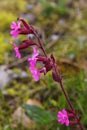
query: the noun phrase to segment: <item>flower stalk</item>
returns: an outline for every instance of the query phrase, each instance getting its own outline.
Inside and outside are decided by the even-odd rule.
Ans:
[[[28,58],[28,63],[29,61],[30,66],[29,68],[33,78],[34,78],[35,81],[39,81],[39,80],[41,77],[42,72],[45,76],[47,72],[51,70],[52,72],[52,74],[53,80],[59,84],[64,95],[66,99],[67,103],[69,107],[69,111],[68,112],[64,109],[60,112],[58,114],[58,118],[60,119],[58,119],[61,124],[65,124],[66,126],[71,125],[79,125],[80,130],[85,130],[85,129],[82,123],[81,124],[81,119],[78,115],[76,111],[75,111],[71,102],[66,92],[62,82],[62,77],[59,73],[57,64],[56,63],[55,58],[52,53],[50,57],[49,58],[45,50],[42,42],[38,34],[34,28],[23,19],[18,19],[18,23],[12,22],[11,29],[12,29],[10,33],[14,38],[18,36],[19,34],[23,35],[24,33],[24,35],[29,34],[33,34],[36,38],[38,43],[36,43],[31,39],[29,39],[22,41],[22,45],[16,47],[16,50],[15,48],[14,48],[16,55],[16,57],[20,58],[20,55],[19,50],[24,49],[30,47],[32,47],[33,51],[33,54],[31,58]],[[44,66],[40,69],[37,68],[36,64],[38,61],[42,62]],[[40,51],[41,49],[44,55],[42,56],[40,55]],[[21,27],[21,22],[24,26],[25,27]],[[72,118],[73,120],[70,119]],[[16,46],[16,44],[14,45]]]

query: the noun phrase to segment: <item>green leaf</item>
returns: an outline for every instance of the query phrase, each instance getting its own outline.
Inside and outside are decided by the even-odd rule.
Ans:
[[[52,121],[57,120],[57,116],[55,112],[48,112],[41,108],[37,106],[33,105],[24,104],[23,107],[26,115],[32,120],[40,124],[41,125],[45,125],[52,122]]]

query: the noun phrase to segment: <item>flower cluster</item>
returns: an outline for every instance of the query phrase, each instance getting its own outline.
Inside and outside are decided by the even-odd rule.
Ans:
[[[50,70],[51,70],[52,66],[50,62],[49,63],[50,59],[51,58],[47,58],[46,55],[40,56],[40,53],[42,48],[40,42],[39,45],[35,43],[32,39],[28,38],[29,39],[24,40],[20,43],[23,43],[19,46],[16,45],[16,43],[10,43],[13,45],[15,53],[17,58],[21,58],[20,50],[23,49],[30,47],[32,47],[33,51],[33,53],[32,57],[29,57],[28,60],[29,64],[29,68],[33,78],[34,78],[35,81],[39,81],[40,77],[41,77],[41,73],[45,74],[44,75]],[[17,38],[19,34],[23,35],[34,34],[37,38],[37,35],[35,29],[24,20],[23,19],[19,19],[17,22],[16,24],[16,22],[12,22],[10,29],[11,28],[10,34],[11,34],[13,38]],[[38,69],[37,67],[37,63],[38,61],[42,62],[44,65],[44,66],[40,68],[42,69]],[[23,26],[20,25],[23,24]]]
[[[19,19],[17,22],[16,24],[16,22],[12,22],[10,29],[11,28],[10,34],[11,34],[13,38],[17,38],[20,35],[26,35],[33,34],[37,40],[37,43],[36,43],[30,38],[24,39],[26,40],[21,41],[22,44],[18,46],[18,45],[15,44],[17,43],[10,43],[12,44],[17,58],[21,58],[21,55],[20,50],[23,49],[30,47],[32,48],[33,52],[32,56],[27,59],[27,60],[29,63],[29,68],[33,78],[34,78],[35,81],[39,81],[39,80],[41,77],[42,72],[45,76],[48,71],[52,70],[52,76],[54,80],[55,81],[60,84],[60,86],[64,94],[68,104],[71,110],[67,111],[64,109],[61,111],[59,111],[57,116],[58,118],[58,122],[62,124],[67,126],[72,125],[76,125],[78,124],[80,126],[81,130],[83,130],[83,127],[80,122],[80,119],[77,114],[74,110],[70,101],[66,93],[62,83],[62,78],[59,73],[57,65],[55,61],[55,59],[52,53],[50,56],[51,57],[48,57],[45,51],[42,43],[36,30],[23,19]],[[38,61],[42,63],[44,65],[39,68],[37,67],[37,63]],[[43,54],[40,53],[42,52]]]

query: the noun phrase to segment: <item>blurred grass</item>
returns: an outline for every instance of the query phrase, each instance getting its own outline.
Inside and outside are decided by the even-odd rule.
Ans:
[[[87,96],[86,92],[87,88],[87,67],[83,67],[87,62],[87,37],[86,39],[87,31],[87,8],[85,4],[86,0],[83,0],[83,4],[79,1],[71,1],[71,4],[68,0],[66,1],[60,0],[56,2],[47,0],[40,0],[37,2],[34,0],[19,0],[21,1],[13,0],[12,1],[6,0],[1,0],[0,3],[0,13],[1,11],[0,18],[0,46],[1,44],[0,53],[0,65],[5,64],[5,53],[8,53],[9,56],[8,61],[9,63],[15,59],[13,56],[14,53],[9,43],[12,39],[9,33],[10,31],[10,26],[11,22],[16,20],[16,19],[22,15],[25,16],[30,13],[35,16],[35,20],[31,22],[32,21],[28,18],[24,17],[25,18],[36,27],[40,28],[43,38],[43,32],[45,35],[44,39],[45,43],[44,44],[46,48],[48,46],[47,51],[49,55],[52,52],[55,56],[59,66],[59,70],[64,79],[63,81],[68,94],[75,108],[82,117],[82,121],[87,129],[87,106],[86,102]],[[13,68],[16,73],[20,72],[18,68],[15,70],[16,67],[18,67],[22,70],[24,69],[28,72],[29,76],[27,79],[22,79],[13,80],[10,84],[10,85],[7,84],[6,90],[0,91],[0,130],[15,130],[12,126],[12,118],[11,116],[15,109],[30,98],[35,98],[42,102],[43,106],[44,104],[45,109],[51,109],[57,111],[65,107],[67,108],[67,105],[64,96],[63,96],[60,88],[57,84],[53,82],[50,71],[45,77],[43,76],[40,82],[36,83],[35,84],[28,70],[28,65],[26,65],[26,67],[18,65]],[[49,126],[43,126],[45,127],[37,126],[36,128],[32,128],[32,130],[37,130],[41,129],[52,130],[54,129],[59,130],[67,130],[71,129],[60,125],[56,122],[52,122],[54,123]],[[16,128],[16,130],[25,130],[25,129],[20,123]],[[51,36],[55,35],[60,38],[56,40],[56,41],[51,38]],[[31,9],[28,9],[27,6],[32,4],[35,6]],[[10,102],[14,102],[11,105]],[[25,55],[27,52],[24,51]],[[37,95],[39,95],[38,97],[37,99]],[[29,127],[28,130],[30,129]]]

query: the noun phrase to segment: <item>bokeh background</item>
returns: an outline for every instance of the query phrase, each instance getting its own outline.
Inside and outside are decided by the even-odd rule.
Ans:
[[[0,0],[0,130],[41,130],[39,129],[48,130],[77,130],[77,128],[71,127],[69,128],[62,126],[56,121],[49,125],[45,126],[41,126],[37,125],[34,128],[31,121],[27,126],[26,118],[24,118],[23,122],[18,120],[20,120],[20,116],[17,115],[20,113],[20,108],[22,104],[28,101],[34,104],[40,104],[47,110],[52,110],[57,112],[63,108],[67,108],[66,100],[65,99],[60,88],[53,80],[51,76],[51,71],[46,76],[42,76],[42,78],[39,82],[35,83],[30,74],[26,56],[32,53],[31,52],[30,49],[24,50],[22,52],[23,59],[20,61],[16,58],[12,47],[10,44],[11,41],[15,41],[13,40],[10,34],[10,26],[12,21],[16,21],[18,17],[24,18],[26,20],[35,27],[39,34],[43,42],[45,47],[48,54],[52,53],[55,55],[56,59],[59,69],[60,73],[63,77],[63,83],[72,103],[74,107],[82,118],[82,122],[87,130],[87,1],[85,0]],[[25,37],[20,37],[14,40],[20,45],[20,40]],[[14,117],[17,120],[14,124]]]

